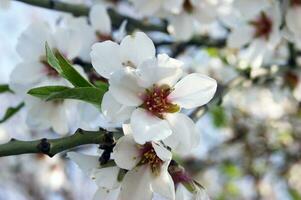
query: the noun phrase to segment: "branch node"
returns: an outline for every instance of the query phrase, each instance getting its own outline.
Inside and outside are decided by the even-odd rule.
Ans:
[[[39,151],[40,151],[45,154],[50,155],[48,156],[53,157],[49,154],[50,150],[50,146],[51,146],[47,139],[45,138],[41,139],[41,140],[37,147]]]

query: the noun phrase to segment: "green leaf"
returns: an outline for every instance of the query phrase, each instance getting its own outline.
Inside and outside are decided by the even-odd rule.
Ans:
[[[46,54],[48,63],[63,77],[69,81],[70,83],[76,87],[95,87],[90,82],[83,77],[81,75],[78,71],[74,69],[72,65],[68,60],[64,58],[61,53],[57,51],[54,53],[50,48],[46,42]]]
[[[289,190],[290,196],[291,196],[293,200],[301,200],[301,195],[297,190],[290,188]]]
[[[97,88],[108,90],[109,85],[108,84],[108,83],[101,81],[95,81],[94,84]]]
[[[70,89],[69,87],[61,86],[46,86],[42,87],[34,88],[28,91],[28,95],[29,94],[36,97],[43,99],[45,99],[47,98],[54,93],[61,92],[65,90]]]
[[[15,107],[9,107],[6,111],[6,112],[2,118],[0,119],[0,123],[2,123],[6,121],[16,114],[24,105],[24,102],[21,102],[20,104]]]
[[[227,125],[227,118],[224,108],[221,106],[215,106],[211,108],[211,112],[210,112],[212,116],[214,125],[218,128],[219,128],[223,127]]]
[[[102,98],[106,90],[104,90],[97,88],[86,87],[82,87],[80,88],[69,88],[60,92],[54,92],[54,93],[49,95],[46,99],[46,101],[54,100],[71,99],[81,100],[92,104],[98,106],[96,107],[100,107],[102,100]]]
[[[12,92],[9,87],[8,85],[4,84],[5,85],[0,85],[0,93],[8,92],[12,93]]]

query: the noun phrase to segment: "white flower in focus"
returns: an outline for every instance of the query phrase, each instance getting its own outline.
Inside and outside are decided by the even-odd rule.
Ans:
[[[135,69],[127,67],[113,73],[110,78],[109,83],[109,90],[103,99],[102,106],[102,111],[104,115],[112,118],[116,115],[120,116],[121,112],[124,118],[130,117],[130,123],[135,141],[140,144],[151,141],[158,141],[163,140],[168,146],[182,154],[187,153],[197,145],[199,135],[193,122],[190,118],[183,114],[178,112],[182,108],[189,109],[204,105],[210,101],[216,90],[217,85],[216,81],[206,76],[197,73],[191,74],[178,81],[182,74],[181,66],[182,62],[176,60],[168,57],[167,55],[162,54],[156,59],[149,59],[144,62]]]
[[[299,19],[300,19],[301,15],[301,1],[297,0],[293,0],[289,2],[291,3],[290,4],[285,16],[286,27],[284,31],[284,35],[289,41],[294,42],[300,47],[301,45],[301,23]]]
[[[132,35],[127,36],[122,40],[120,44],[111,41],[107,41],[99,43],[94,44],[92,48],[91,56],[92,64],[97,73],[98,73],[105,78],[109,79],[111,74],[116,71],[125,67],[131,67],[135,68],[139,66],[144,60],[155,57],[155,47],[151,39],[145,34],[141,32],[137,32]]]
[[[100,164],[99,160],[99,156],[92,156],[74,152],[70,152],[66,154],[68,155],[67,156],[78,165],[80,169],[92,179],[94,180],[99,188],[95,194],[93,199],[96,200],[102,199],[103,200],[117,200],[120,192],[120,184],[118,181],[118,174],[120,169],[116,166],[110,167],[102,167]]]
[[[274,2],[269,6],[262,9],[262,5],[258,4],[259,8],[251,8],[255,12],[251,14],[249,13],[245,15],[242,14],[240,23],[233,27],[227,41],[229,47],[231,48],[242,49],[240,55],[239,55],[244,65],[251,65],[251,67],[260,67],[271,55],[279,44],[281,40],[280,28],[281,22],[281,14],[278,2]],[[245,0],[237,0],[240,1],[245,2]],[[243,48],[247,45],[247,46],[244,50]],[[239,6],[237,9],[240,10]]]
[[[172,179],[168,172],[168,166],[171,160],[172,155],[170,151],[169,151],[159,143],[150,142],[140,145],[135,142],[131,134],[128,134],[119,139],[113,151],[112,156],[118,166],[123,169],[129,170],[126,174],[121,184],[121,190],[119,198],[121,200],[151,200],[154,192],[167,199],[170,200],[175,200],[175,193],[174,184]]]

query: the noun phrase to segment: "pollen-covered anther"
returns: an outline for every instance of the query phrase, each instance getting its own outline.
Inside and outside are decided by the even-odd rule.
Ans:
[[[160,118],[163,118],[163,114],[166,113],[173,113],[179,111],[179,106],[175,105],[177,104],[172,104],[168,98],[168,96],[172,90],[169,86],[165,85],[159,86],[154,85],[151,89],[147,89],[145,93],[146,94],[141,95],[144,102],[142,106],[144,108],[152,114]]]
[[[139,165],[149,165],[149,166],[154,174],[157,175],[160,171],[161,167],[163,163],[163,162],[157,155],[152,145],[152,143],[147,143],[145,144],[140,146],[141,159],[139,163]]]

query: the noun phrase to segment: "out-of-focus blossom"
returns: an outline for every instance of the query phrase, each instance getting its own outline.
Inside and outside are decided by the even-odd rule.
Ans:
[[[252,67],[260,67],[273,52],[281,40],[280,28],[281,22],[281,14],[279,4],[276,2],[270,3],[270,6],[264,7],[260,4],[253,4],[251,3],[254,7],[251,6],[253,12],[249,12],[243,13],[245,6],[251,4],[244,0],[237,0],[239,4],[236,4],[235,9],[239,10],[241,9],[240,13],[241,13],[238,23],[231,27],[231,32],[227,40],[228,47],[238,49],[242,49],[239,56],[244,65]],[[248,46],[245,48],[246,44]]]

